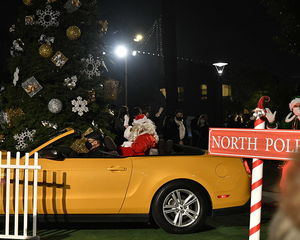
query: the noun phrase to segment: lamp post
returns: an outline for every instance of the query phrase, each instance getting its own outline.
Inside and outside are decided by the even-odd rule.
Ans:
[[[216,86],[217,86],[217,93],[216,100],[217,98],[217,103],[218,109],[216,106],[217,113],[216,111],[217,123],[221,128],[223,125],[223,100],[222,81],[222,77],[221,79],[225,66],[229,64],[228,63],[222,62],[216,62],[218,63],[213,63],[213,67],[214,65],[216,69],[218,74],[218,78]]]
[[[124,100],[126,107],[128,103],[127,90],[127,81],[128,77],[127,70],[127,58],[128,50],[125,46],[121,45],[115,48],[115,54],[120,58],[124,58],[124,65],[125,69],[124,74],[124,82],[125,94],[125,102]]]

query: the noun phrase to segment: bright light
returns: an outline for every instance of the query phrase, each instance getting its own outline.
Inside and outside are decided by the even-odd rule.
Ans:
[[[136,34],[135,38],[133,39],[135,42],[139,42],[143,40],[143,35],[141,34]]]
[[[228,63],[220,62],[212,64],[215,66],[217,71],[219,75],[220,76],[221,76],[226,65],[228,65]]]
[[[118,57],[123,58],[127,56],[128,50],[125,46],[119,45],[121,46],[117,46],[115,49],[115,53]]]
[[[106,52],[101,53],[104,55],[106,55]]]
[[[137,55],[137,51],[135,50],[133,51],[132,52],[132,56],[136,56]]]

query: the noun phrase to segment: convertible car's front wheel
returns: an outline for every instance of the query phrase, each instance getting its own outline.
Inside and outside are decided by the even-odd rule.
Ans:
[[[152,204],[152,214],[153,218],[157,225],[166,231],[170,233],[184,234],[185,233],[192,233],[198,231],[202,227],[205,222],[209,209],[209,204],[206,195],[201,187],[194,183],[184,180],[179,180],[170,183],[162,187],[156,194]]]

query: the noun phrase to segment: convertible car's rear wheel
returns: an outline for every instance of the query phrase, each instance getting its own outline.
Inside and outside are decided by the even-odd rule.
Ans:
[[[208,214],[209,206],[207,197],[202,188],[196,184],[185,180],[171,182],[164,186],[159,190],[154,199],[152,206],[152,215],[156,224],[166,231],[170,233],[177,233],[179,234],[196,232],[202,227],[205,222],[206,218]]]

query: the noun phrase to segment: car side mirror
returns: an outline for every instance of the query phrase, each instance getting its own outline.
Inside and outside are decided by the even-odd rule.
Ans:
[[[39,156],[43,158],[51,159],[52,160],[62,161],[66,158],[65,157],[62,153],[55,149],[44,149],[40,151],[39,152]]]

